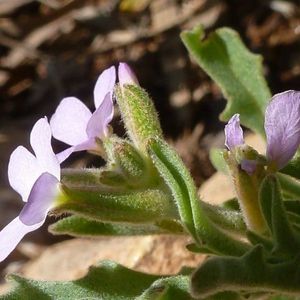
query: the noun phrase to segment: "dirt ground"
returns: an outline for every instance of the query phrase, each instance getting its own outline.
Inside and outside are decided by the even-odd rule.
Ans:
[[[264,70],[272,93],[298,88],[300,84],[300,1],[224,0],[142,0],[138,1],[94,0],[9,0],[0,2],[0,205],[0,229],[17,215],[22,205],[18,196],[9,186],[7,178],[7,167],[9,155],[16,146],[21,144],[27,146],[29,131],[36,120],[43,116],[51,116],[60,100],[66,96],[76,96],[91,107],[93,86],[98,75],[105,68],[120,61],[125,61],[130,64],[136,73],[140,83],[151,95],[159,112],[163,129],[167,138],[177,149],[192,172],[198,186],[215,172],[208,159],[208,149],[213,146],[223,146],[223,125],[217,118],[225,105],[225,101],[219,89],[197,65],[192,62],[179,37],[180,31],[202,23],[208,32],[222,26],[229,26],[238,31],[246,44],[253,52],[262,54],[264,58]],[[45,225],[41,230],[30,234],[15,252],[0,267],[3,272],[18,270],[23,263],[38,255],[44,247],[66,238],[51,237]],[[97,166],[101,163],[88,154],[75,154],[68,165],[80,166],[89,165]],[[114,131],[123,136],[124,131],[117,113],[113,122]],[[55,150],[59,151],[63,146],[58,143],[54,143]],[[130,8],[127,3],[137,3]]]

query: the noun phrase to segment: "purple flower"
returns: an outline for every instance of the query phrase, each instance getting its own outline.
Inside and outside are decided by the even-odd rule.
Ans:
[[[24,235],[41,227],[45,220],[48,212],[54,206],[54,200],[59,192],[60,170],[60,166],[51,146],[51,132],[50,127],[46,118],[42,118],[36,122],[31,132],[30,139],[30,143],[35,155],[22,146],[17,147],[11,155],[8,168],[8,175],[10,184],[21,196],[25,204],[20,214],[16,218],[0,231],[0,262],[4,260],[13,250],[24,236]]]
[[[278,169],[283,168],[292,158],[298,149],[300,142],[300,92],[294,91],[288,91],[275,95],[272,99],[266,110],[265,119],[265,130],[267,138],[267,157],[269,161],[275,162]]]
[[[240,118],[239,114],[235,114],[229,121],[227,125],[225,127],[225,146],[230,150],[234,149],[236,147],[244,144],[243,130],[242,129],[240,125]]]
[[[61,162],[71,155],[72,152],[86,150],[97,150],[97,140],[107,136],[108,132],[108,125],[112,119],[114,111],[113,104],[113,91],[116,80],[116,74],[115,67],[112,66],[101,73],[96,83],[94,90],[94,102],[96,110],[92,113],[86,106],[85,104],[75,97],[68,97],[63,99],[56,110],[50,121],[53,137],[71,146],[71,147],[62,152],[57,155],[59,161]]]
[[[277,169],[283,168],[292,158],[296,152],[300,144],[300,92],[294,91],[288,91],[274,95],[266,109],[265,118],[265,129],[267,140],[267,148],[266,155],[269,162]],[[243,132],[239,120],[239,115],[235,114],[229,121],[225,128],[225,144],[229,150],[233,150],[236,147],[244,144],[243,137]],[[248,168],[249,162],[243,164]],[[253,168],[252,162],[250,168]]]
[[[120,64],[119,62],[118,72],[118,76],[120,85],[122,86],[126,84],[130,84],[137,85],[139,84],[137,79],[134,73],[129,66],[125,63],[121,62]]]

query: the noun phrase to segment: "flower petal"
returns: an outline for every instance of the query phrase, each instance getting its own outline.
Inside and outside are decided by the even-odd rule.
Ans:
[[[89,137],[89,138],[93,138],[97,137],[101,138],[107,134],[107,127],[109,123],[112,119],[113,118],[114,108],[112,98],[110,93],[108,93],[105,97],[103,102],[102,103],[96,110],[93,114],[88,123],[86,132]]]
[[[30,139],[30,143],[35,153],[38,162],[40,166],[41,172],[39,175],[43,172],[48,172],[54,176],[58,179],[60,179],[60,166],[58,161],[53,151],[51,144],[52,133],[47,118],[40,118],[35,124],[31,132]]]
[[[47,214],[52,207],[58,192],[58,186],[59,182],[56,177],[48,173],[43,173],[36,181],[33,186],[29,197],[19,216],[16,218],[0,231],[0,262],[4,260],[15,248],[24,236],[28,233],[37,229],[42,226],[45,221]]]
[[[266,110],[265,119],[265,128],[267,139],[267,157],[269,161],[273,161],[279,169],[285,166],[294,155],[298,148],[300,143],[300,92],[294,91],[287,91],[273,96]]]
[[[53,135],[55,138],[68,144],[73,146],[81,143],[88,139],[86,132],[86,128],[89,120],[92,114],[85,104],[78,99],[74,97],[67,97],[62,100],[56,110],[50,121],[50,124]]]
[[[2,262],[15,248],[24,236],[28,233],[37,229],[42,226],[43,222],[35,224],[31,226],[26,225],[18,218],[20,217],[16,217],[16,218],[0,231],[0,262]]]
[[[244,144],[243,131],[240,125],[240,121],[239,114],[234,114],[231,118],[228,123],[225,127],[225,146],[230,150],[231,150],[237,146],[242,145]]]
[[[13,152],[10,157],[8,168],[8,176],[9,182],[13,189],[19,193],[22,197],[23,201],[27,201],[31,190],[34,183],[41,174],[41,170],[37,160],[35,156],[31,153],[23,146],[18,146]]]
[[[125,84],[133,84],[138,85],[139,83],[134,73],[127,63],[119,63],[118,74],[119,81],[121,86]]]
[[[94,89],[94,98],[95,108],[97,109],[102,103],[105,98],[105,97],[109,92],[112,96],[116,80],[116,71],[114,66],[111,67],[103,71],[98,78]]]
[[[73,152],[89,150],[95,150],[97,149],[97,145],[95,141],[95,138],[91,138],[86,141],[78,145],[70,147],[61,152],[57,154],[56,155],[57,158],[60,164],[66,160]]]
[[[48,173],[43,173],[37,180],[33,186],[27,202],[20,213],[19,218],[25,225],[31,226],[45,221],[48,212],[53,206],[54,201],[58,193],[58,189],[59,183],[58,179],[52,175]]]

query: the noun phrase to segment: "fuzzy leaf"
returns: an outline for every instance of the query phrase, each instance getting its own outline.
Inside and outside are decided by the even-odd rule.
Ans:
[[[277,176],[279,180],[280,184],[285,195],[289,197],[289,198],[300,199],[300,185],[299,181],[292,177],[284,174],[278,173]]]
[[[279,171],[281,172],[288,175],[292,176],[298,179],[300,179],[300,157],[299,150],[298,152],[294,158],[282,169]]]
[[[230,291],[243,292],[260,292],[280,294],[296,295],[300,295],[300,269],[299,264],[300,260],[299,256],[291,260],[283,262],[268,262],[264,256],[263,251],[261,246],[257,246],[242,257],[216,257],[206,260],[196,271],[192,277],[192,294],[196,297],[205,298],[213,295],[219,292]]]
[[[222,228],[223,229],[233,233],[241,234],[246,232],[246,226],[244,222],[243,216],[241,212],[229,208],[212,205],[205,203],[204,201],[202,205],[205,212],[210,219],[217,225],[219,224]]]
[[[299,252],[300,248],[300,241],[299,236],[292,226],[290,222],[286,211],[284,205],[281,194],[280,185],[277,177],[273,175],[268,175],[262,183],[260,191],[260,201],[263,213],[266,221],[268,225],[274,241],[274,249],[273,249],[276,253],[281,252],[292,255],[292,256]]]
[[[188,171],[177,153],[165,142],[157,138],[158,139],[151,139],[148,144],[149,149],[149,153],[153,160],[154,164],[172,193],[173,197],[178,209],[181,220],[184,225],[198,243],[200,246],[203,242],[208,247],[215,251],[215,253],[220,253],[232,255],[240,255],[244,253],[248,250],[248,245],[242,242],[235,240],[218,228],[207,216],[202,206],[202,202],[198,198],[196,189],[192,179]]]
[[[73,236],[87,237],[104,236],[132,236],[141,235],[164,234],[184,234],[183,229],[177,222],[173,221],[169,221],[167,229],[166,228],[166,224],[162,223],[162,224],[133,225],[125,224],[103,223],[92,220],[87,219],[77,216],[71,216],[58,221],[49,227],[49,231],[54,234],[67,234]]]
[[[39,281],[27,279],[14,275],[9,275],[9,280],[13,282],[14,287],[9,293],[0,297],[1,300],[17,300],[15,299],[30,300],[34,299],[43,300],[48,300],[52,299],[59,300],[71,299],[75,300],[90,299],[121,300],[131,300],[140,295],[156,280],[160,278],[158,276],[146,274],[130,270],[122,266],[110,261],[105,261],[96,266],[91,268],[86,276],[78,280],[72,281],[55,281],[51,282],[47,281]]]
[[[118,189],[106,188],[95,186],[73,186],[69,185],[64,187],[64,193],[56,204],[56,213],[62,213],[67,212],[79,215],[86,218],[102,222],[117,222],[140,223],[154,223],[161,220],[178,218],[176,209],[168,192],[162,189],[139,189],[135,190],[127,189]]]
[[[229,170],[223,155],[224,155],[224,151],[226,151],[226,150],[219,148],[211,148],[209,152],[209,158],[211,162],[216,170],[222,172],[220,173],[228,174]]]
[[[228,103],[220,118],[223,121],[228,121],[234,114],[239,113],[241,117],[241,123],[247,127],[264,136],[264,114],[267,103],[271,96],[269,89],[263,75],[261,56],[252,54],[245,46],[239,37],[238,33],[228,28],[222,28],[217,30],[211,34],[205,39],[202,27],[197,27],[190,31],[184,31],[181,35],[184,44],[200,66],[220,87]]]
[[[140,297],[136,298],[136,300],[169,300],[173,299],[180,300],[190,300],[194,299],[190,296],[189,292],[189,283],[190,279],[189,276],[179,275],[180,276],[175,276],[167,278],[160,279],[154,282]]]

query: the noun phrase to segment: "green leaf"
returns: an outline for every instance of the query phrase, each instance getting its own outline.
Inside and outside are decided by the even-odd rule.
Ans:
[[[218,148],[211,148],[209,152],[209,157],[211,162],[216,170],[222,172],[220,173],[228,174],[228,171],[229,173],[228,167],[223,155],[226,150]]]
[[[289,198],[293,198],[300,199],[300,185],[299,181],[292,177],[284,174],[278,173],[277,176],[278,178],[283,191]]]
[[[217,225],[221,226],[223,230],[225,230],[238,234],[245,233],[246,231],[246,226],[244,222],[243,216],[241,212],[229,208],[212,205],[208,203],[203,202],[202,206],[205,211],[205,212],[210,219]]]
[[[156,280],[161,277],[158,276],[146,274],[130,270],[122,266],[110,261],[105,261],[96,266],[91,268],[86,276],[78,280],[66,282],[67,281],[55,281],[51,282],[26,279],[12,274],[8,277],[15,287],[7,294],[0,297],[1,300],[15,300],[19,299],[26,300],[51,300],[49,299],[62,300],[70,299],[75,300],[91,299],[120,300],[131,300],[140,295]]]
[[[141,235],[164,234],[184,234],[183,228],[175,221],[170,220],[167,225],[166,223],[167,221],[157,224],[136,225],[107,223],[98,222],[77,216],[71,216],[58,221],[58,222],[49,226],[49,231],[54,234],[66,234],[74,236],[86,237],[105,236],[130,236]]]
[[[241,115],[241,123],[247,127],[264,136],[264,114],[267,103],[271,96],[268,86],[263,76],[262,61],[261,56],[252,54],[245,46],[239,37],[238,33],[228,28],[221,28],[212,33],[205,39],[203,28],[198,26],[192,30],[182,32],[181,37],[185,45],[200,66],[219,86],[228,102],[226,107],[220,117],[222,121],[227,121],[233,114],[238,113]]]
[[[79,215],[85,218],[91,219],[102,222],[117,222],[140,223],[153,223],[167,219],[177,219],[178,215],[173,202],[167,190],[163,187],[155,189],[143,189],[132,190],[107,188],[106,190],[96,185],[84,186],[73,186],[69,185],[63,187],[64,192],[56,202],[55,212],[59,213],[63,213],[67,212]]]
[[[298,179],[300,179],[300,157],[299,150],[298,152],[292,160],[282,169],[279,171],[282,173],[289,175]]]
[[[274,252],[280,252],[292,255],[292,256],[299,252],[300,248],[300,241],[299,236],[292,226],[288,218],[287,212],[286,212],[281,194],[280,183],[275,175],[268,175],[263,181],[261,185],[260,194],[260,201],[263,213],[266,221],[268,225],[274,241]]]
[[[136,298],[136,300],[172,300],[174,299],[179,300],[190,300],[195,299],[190,296],[189,292],[189,284],[190,278],[188,276],[178,275],[180,276],[175,276],[167,278],[160,279],[154,282],[140,297]]]
[[[192,244],[187,244],[186,247],[189,251],[194,253],[211,254],[215,254],[215,251],[206,246],[200,246],[194,243],[190,243]]]
[[[149,149],[149,153],[152,158],[154,164],[172,193],[182,222],[186,228],[191,234],[200,247],[203,243],[208,247],[216,252],[231,255],[241,255],[249,249],[247,244],[234,239],[216,226],[207,216],[197,195],[197,190],[189,173],[179,156],[167,143],[157,138],[158,139],[150,139],[148,145]]]
[[[274,247],[273,241],[265,237],[255,233],[256,232],[248,231],[247,233],[247,237],[248,239],[254,246],[259,245],[263,246],[264,248],[267,252],[271,252]]]
[[[192,277],[192,296],[204,298],[211,296],[219,292],[229,291],[244,292],[258,292],[293,295],[300,295],[300,260],[299,256],[291,260],[283,262],[268,262],[265,257],[261,246],[257,246],[242,257],[216,257],[206,260],[195,272]]]
[[[236,211],[240,211],[240,208],[239,203],[237,198],[234,198],[227,200],[223,203],[222,202],[222,207]]]

